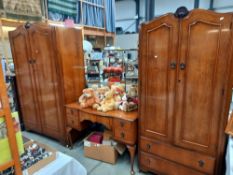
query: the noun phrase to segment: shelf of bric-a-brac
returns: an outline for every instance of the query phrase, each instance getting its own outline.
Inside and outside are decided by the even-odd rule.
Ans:
[[[9,161],[3,164],[0,164],[0,172],[5,170],[11,167],[14,167],[14,171],[16,175],[21,175],[22,173],[21,168],[19,155],[17,147],[16,137],[12,119],[11,114],[8,98],[5,84],[2,70],[2,66],[0,66],[0,118],[4,118],[4,119],[6,126],[8,141],[11,153],[11,155],[12,159]],[[1,155],[1,151],[0,149],[0,153]]]

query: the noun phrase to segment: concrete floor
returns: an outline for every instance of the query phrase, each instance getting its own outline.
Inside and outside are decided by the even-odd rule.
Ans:
[[[68,155],[75,158],[77,160],[86,168],[87,172],[88,175],[130,175],[130,160],[128,151],[126,151],[123,155],[118,157],[117,164],[113,165],[99,161],[85,157],[84,158],[83,147],[83,142],[79,141],[74,144],[74,147],[71,151],[70,149],[63,146],[58,142],[49,138],[33,133],[24,131],[22,136],[28,137],[26,138],[32,139],[41,143],[46,144],[52,147],[53,147],[59,151]],[[138,167],[138,161],[137,157],[136,157],[134,165],[135,175],[152,175],[149,173],[145,173],[139,172]]]

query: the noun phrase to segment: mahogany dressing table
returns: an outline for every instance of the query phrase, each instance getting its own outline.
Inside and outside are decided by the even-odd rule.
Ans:
[[[67,128],[67,137],[70,143],[72,144],[72,139],[71,141],[70,133],[71,129],[75,129],[81,132],[84,128],[85,130],[85,125],[84,121],[90,121],[94,123],[98,123],[102,124],[108,129],[112,131],[114,140],[115,140],[122,143],[126,145],[128,150],[129,150],[130,155],[131,169],[131,174],[134,174],[133,164],[134,162],[136,148],[137,138],[137,121],[138,115],[137,111],[127,112],[116,110],[105,112],[101,112],[91,108],[81,108],[79,104],[75,102],[76,103],[67,104],[66,106]]]

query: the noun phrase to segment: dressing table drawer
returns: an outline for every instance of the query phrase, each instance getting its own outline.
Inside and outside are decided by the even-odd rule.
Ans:
[[[130,144],[134,144],[136,142],[137,136],[137,128],[136,121],[132,122],[119,119],[114,119],[113,122],[113,128],[114,138],[119,141]]]

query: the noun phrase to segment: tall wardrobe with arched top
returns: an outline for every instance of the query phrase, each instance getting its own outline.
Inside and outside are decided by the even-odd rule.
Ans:
[[[232,60],[233,53],[232,50],[232,13],[226,13],[222,14],[206,10],[196,9],[188,12],[186,8],[182,7],[177,10],[175,14],[167,14],[142,25],[140,32],[139,51],[140,94],[139,117],[139,164],[141,170],[170,175],[196,175],[213,174],[218,175],[223,173],[222,165],[224,160],[225,138],[224,130],[227,122],[229,108],[231,97],[233,67]]]
[[[26,129],[40,133],[59,140],[63,143],[67,143],[65,112],[65,104],[70,103],[77,100],[82,93],[82,91],[85,86],[83,49],[82,44],[82,32],[80,29],[60,27],[56,27],[42,23],[37,23],[31,24],[27,23],[24,25],[19,26],[16,30],[9,32],[9,36],[15,69],[21,111],[24,124]]]

